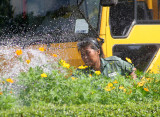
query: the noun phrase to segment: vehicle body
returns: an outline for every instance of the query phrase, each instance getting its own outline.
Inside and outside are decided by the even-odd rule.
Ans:
[[[114,6],[109,8],[103,6],[103,10],[107,13],[105,13],[104,17],[107,17],[105,22],[105,24],[101,24],[101,25],[105,25],[105,27],[101,28],[101,37],[105,39],[104,48],[106,56],[110,56],[115,55],[120,57],[125,60],[126,57],[130,58],[137,69],[141,71],[150,71],[156,73],[160,72],[159,71],[160,61],[159,49],[160,39],[159,41],[160,35],[159,36],[160,28],[160,15],[159,17],[160,9],[160,1],[158,0],[119,0],[118,4]]]
[[[25,50],[29,48],[36,49],[43,47],[47,49],[46,53],[49,55],[56,54],[61,58],[65,60],[73,66],[77,66],[83,64],[80,54],[77,49],[77,42],[84,39],[87,36],[100,38],[104,39],[103,48],[104,53],[106,58],[113,55],[118,56],[125,60],[126,57],[130,58],[137,69],[141,71],[146,71],[150,70],[155,73],[159,72],[160,60],[160,49],[159,51],[160,43],[160,0],[119,0],[117,4],[110,6],[106,6],[100,5],[100,1],[96,0],[38,0],[2,0],[0,3],[1,4],[0,11],[0,47],[1,51],[6,45],[10,48],[20,49]],[[3,62],[2,61],[6,59],[2,54],[1,57],[1,66],[8,64]]]

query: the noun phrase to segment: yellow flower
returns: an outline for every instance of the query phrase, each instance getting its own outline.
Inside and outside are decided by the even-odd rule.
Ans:
[[[140,80],[145,80],[145,77],[144,77]]]
[[[47,77],[47,74],[43,73],[42,75],[41,73],[41,77]]]
[[[146,78],[147,81],[151,83],[153,80],[152,78]]]
[[[70,68],[70,64],[66,63],[65,62],[62,66],[69,69]]]
[[[59,62],[61,66],[62,65],[64,67],[69,69],[70,68],[70,64],[66,63],[65,61],[61,59]]]
[[[60,63],[64,63],[66,62],[62,59],[61,58]]]
[[[123,91],[126,92],[126,90],[127,89],[123,88]]]
[[[102,73],[99,71],[95,71],[96,76],[97,75],[100,75]]]
[[[29,64],[30,62],[30,60],[26,60],[26,63]]]
[[[72,77],[71,78],[72,80],[76,80],[78,78]]]
[[[17,50],[16,49],[16,54],[19,55],[21,55],[23,53],[21,49]]]
[[[120,86],[119,89],[124,89],[124,87],[122,86]]]
[[[116,84],[118,83],[116,79],[113,83]]]
[[[92,74],[89,74],[89,77],[92,77]]]
[[[54,54],[51,56],[56,57],[57,57],[57,54]]]
[[[44,47],[40,47],[39,50],[43,52],[45,51]]]
[[[115,87],[112,87],[112,89],[115,89]]]
[[[126,89],[122,86],[120,86],[119,89],[124,91],[125,93],[126,91]]]
[[[0,92],[0,95],[4,94],[2,93],[4,92]]]
[[[59,62],[59,64],[63,66],[63,64],[67,63],[65,61],[61,59]]]
[[[82,65],[77,68],[81,69],[85,69],[89,67],[88,66],[84,66]]]
[[[112,83],[108,83],[108,87],[112,87],[114,85]]]
[[[143,81],[139,82],[138,81],[138,86],[142,86],[146,83]]]
[[[113,90],[109,87],[107,85],[104,89],[104,90],[109,91]]]
[[[5,84],[5,81],[2,81],[3,84]]]
[[[151,78],[146,78],[148,82],[149,80],[150,82]]]
[[[131,59],[127,57],[126,56],[126,60],[130,63],[132,63]]]
[[[12,91],[9,92],[12,94]]]
[[[147,93],[149,90],[148,88],[144,88],[144,89]]]
[[[6,81],[10,83],[14,83],[14,81],[10,78],[6,79]]]

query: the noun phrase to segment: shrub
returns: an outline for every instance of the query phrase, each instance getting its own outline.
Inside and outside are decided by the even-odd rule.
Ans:
[[[25,87],[20,93],[20,97],[19,97],[23,102],[24,105],[30,105],[40,103],[38,104],[50,103],[63,105],[64,104],[70,105],[77,104],[97,103],[104,104],[120,104],[125,103],[129,101],[134,102],[142,101],[145,103],[152,102],[160,99],[159,94],[160,91],[159,86],[160,79],[159,75],[151,75],[150,79],[149,77],[141,79],[133,80],[130,78],[126,78],[122,76],[118,76],[113,80],[108,78],[101,75],[94,74],[91,76],[81,73],[78,78],[72,77],[66,77],[66,74],[62,73],[61,74],[61,69],[58,69],[54,70],[50,73],[44,73],[43,69],[41,67],[37,67],[35,68],[30,68],[28,72],[23,72],[19,77],[19,82]]]
[[[31,107],[13,108],[12,110],[2,111],[0,113],[1,116],[5,117],[12,116],[16,117],[25,116],[47,116],[45,117],[54,116],[77,116],[81,117],[88,116],[112,116],[110,117],[119,116],[159,116],[160,114],[160,110],[159,112],[160,106],[160,102],[158,101],[151,103],[145,103],[141,102],[137,103],[130,102],[122,104],[113,104],[107,105],[95,103],[83,104],[76,106],[78,105],[69,105],[71,106],[65,105],[55,105],[51,103],[52,104],[39,105],[29,106]]]
[[[9,78],[7,79],[2,79],[2,82],[0,79],[0,110],[7,109],[9,109],[13,107],[16,103],[16,98],[13,93],[11,88],[10,87],[11,84],[14,83],[13,79]]]

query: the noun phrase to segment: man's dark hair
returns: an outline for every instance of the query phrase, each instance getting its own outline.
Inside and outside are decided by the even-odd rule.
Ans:
[[[78,42],[77,47],[78,45],[78,51],[79,51],[83,48],[90,46],[92,49],[97,50],[99,49],[100,51],[100,57],[102,57],[103,59],[104,55],[102,49],[102,45],[96,38],[90,37],[86,37],[88,38],[84,38],[82,41]]]

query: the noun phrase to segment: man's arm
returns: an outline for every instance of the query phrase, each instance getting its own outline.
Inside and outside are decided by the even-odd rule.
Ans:
[[[130,74],[133,79],[136,79],[137,77],[135,72],[136,70],[136,68],[133,68],[133,70],[131,74]]]

